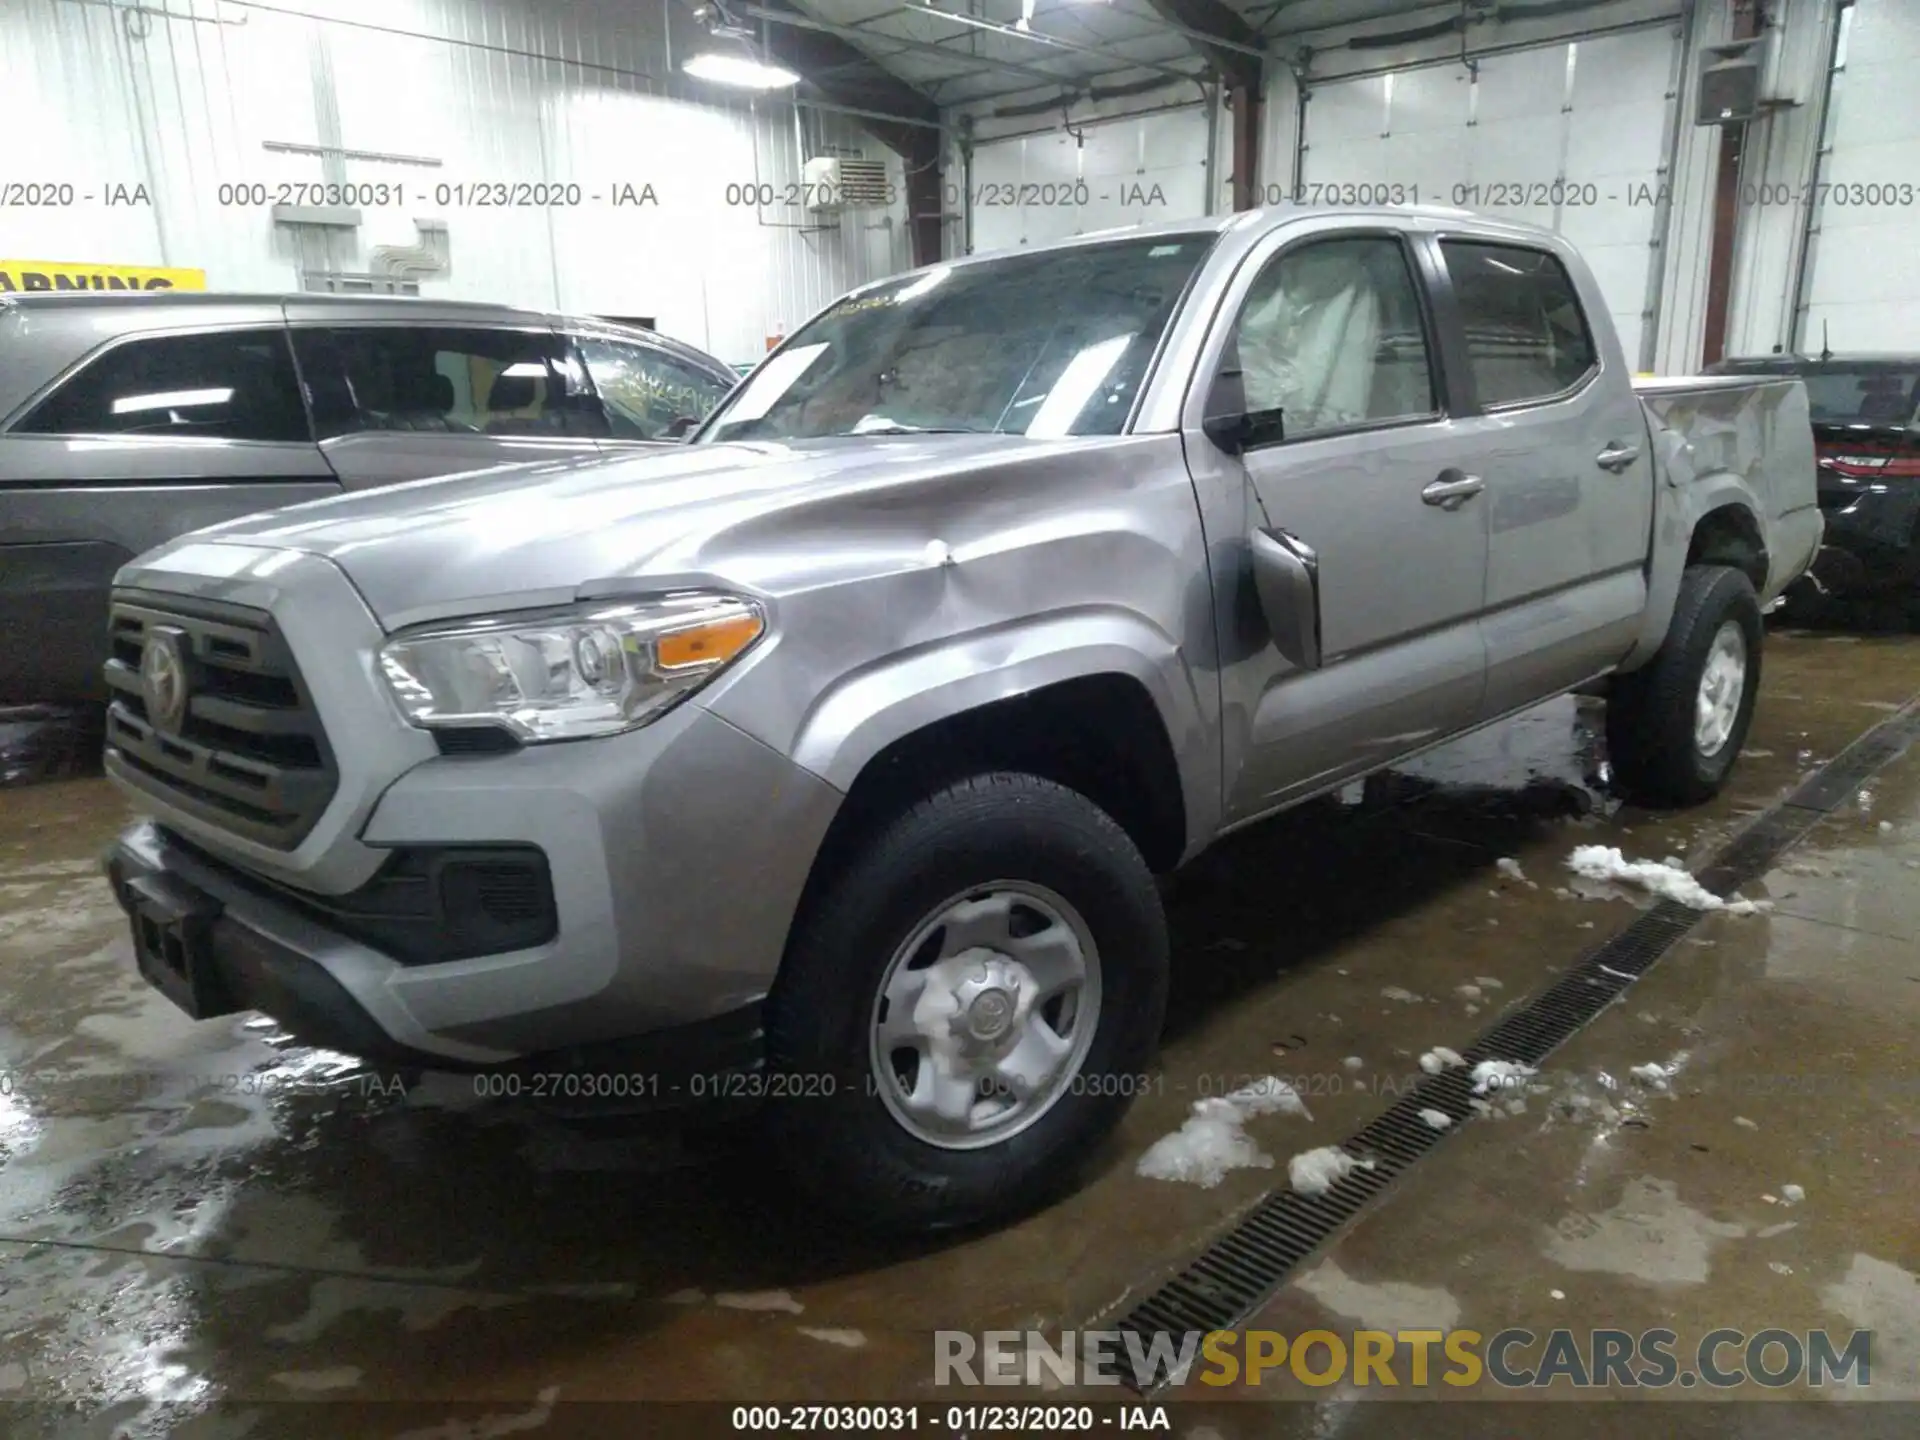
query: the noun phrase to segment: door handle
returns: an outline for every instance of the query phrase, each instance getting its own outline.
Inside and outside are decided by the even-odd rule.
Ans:
[[[1637,446],[1614,442],[1603,449],[1595,458],[1596,464],[1612,473],[1621,473],[1639,457],[1640,451]]]
[[[1484,481],[1479,477],[1465,474],[1457,469],[1442,471],[1442,477],[1424,487],[1420,496],[1426,504],[1439,507],[1450,512],[1458,510],[1467,500],[1484,490]]]

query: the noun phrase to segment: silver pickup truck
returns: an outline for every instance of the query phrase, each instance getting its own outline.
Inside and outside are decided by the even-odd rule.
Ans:
[[[745,1097],[808,1192],[873,1224],[932,1229],[1015,1213],[1067,1185],[1121,1116],[1158,1040],[1169,946],[1156,880],[1237,827],[1565,691],[1606,685],[1613,774],[1646,802],[1683,805],[1714,794],[1740,751],[1759,684],[1763,606],[1806,566],[1821,536],[1806,393],[1792,378],[1633,381],[1588,267],[1555,235],[1450,211],[1286,208],[944,264],[852,292],[767,357],[686,446],[657,454],[439,478],[238,520],[170,543],[122,569],[112,601],[108,770],[154,819],[128,829],[107,860],[146,977],[196,1017],[260,1009],[310,1042],[403,1065],[497,1072],[495,1092],[635,1107]]]

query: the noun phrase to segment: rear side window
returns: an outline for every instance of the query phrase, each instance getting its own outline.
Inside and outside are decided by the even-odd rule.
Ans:
[[[17,433],[73,435],[158,435],[256,441],[311,442],[285,332],[277,328],[155,337],[125,341],[96,358],[45,399],[15,428]]]
[[[584,335],[578,339],[580,353],[605,406],[613,438],[648,440],[659,438],[676,419],[703,420],[732,387],[717,378],[685,364],[655,348],[636,343]]]
[[[1480,402],[1491,407],[1548,398],[1568,390],[1598,365],[1596,351],[1573,283],[1558,259],[1550,253],[1519,247],[1461,241],[1442,241],[1442,248],[1464,327],[1468,361]]]
[[[580,379],[568,367],[561,342],[552,332],[440,327],[296,327],[294,341],[320,438],[371,432],[446,434],[582,436],[605,432],[605,423]]]

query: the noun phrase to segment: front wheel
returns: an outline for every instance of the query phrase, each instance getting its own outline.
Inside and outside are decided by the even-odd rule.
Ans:
[[[866,1224],[894,1230],[928,1231],[1010,1217],[1064,1190],[1143,1085],[1164,1012],[1169,942],[1152,874],[1129,837],[1110,817],[1075,791],[1033,775],[991,772],[934,792],[874,831],[806,907],[768,1004],[768,1047],[773,1070],[794,1080],[764,1117],[791,1171],[815,1199]]]
[[[1743,746],[1752,719],[1761,673],[1762,627],[1760,610],[1752,582],[1741,572],[1725,566],[1694,565],[1684,572],[1668,634],[1659,652],[1641,669],[1615,680],[1606,709],[1608,748],[1615,781],[1631,798],[1654,806],[1680,806],[1701,803],[1719,792]]]

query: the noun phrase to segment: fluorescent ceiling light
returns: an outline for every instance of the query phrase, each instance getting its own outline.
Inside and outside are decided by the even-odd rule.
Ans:
[[[226,404],[231,401],[235,390],[231,387],[165,392],[119,398],[113,401],[112,412],[116,414],[138,413],[155,410]]]
[[[704,52],[696,55],[684,63],[683,70],[688,74],[707,81],[750,89],[769,90],[789,87],[798,83],[801,77],[797,73],[780,66],[765,63],[749,57],[718,52]]]

